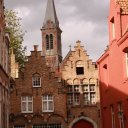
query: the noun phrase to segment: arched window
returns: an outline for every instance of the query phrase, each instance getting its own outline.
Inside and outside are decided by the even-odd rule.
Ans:
[[[53,49],[53,36],[54,35],[50,34],[50,49]]]
[[[79,79],[74,79],[73,83],[75,84],[73,85],[79,85]]]
[[[49,42],[49,37],[50,36],[46,35],[46,50],[49,50],[50,49]]]
[[[41,87],[41,78],[40,74],[36,73],[32,76],[32,86],[35,87]]]

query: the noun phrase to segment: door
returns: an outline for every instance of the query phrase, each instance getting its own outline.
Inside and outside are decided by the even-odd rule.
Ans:
[[[71,128],[94,128],[92,124],[85,120],[81,120],[77,122],[73,125],[73,127]]]

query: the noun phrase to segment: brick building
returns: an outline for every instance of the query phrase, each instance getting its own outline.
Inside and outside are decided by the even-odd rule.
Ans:
[[[34,51],[32,51],[30,56],[29,56],[24,68],[19,72],[19,76],[15,80],[15,85],[13,85],[13,90],[11,93],[11,101],[10,124],[10,128],[63,128],[61,127],[70,128],[80,128],[81,126],[84,128],[99,128],[99,105],[98,107],[99,99],[99,93],[98,88],[97,77],[97,68],[95,64],[90,59],[83,47],[81,46],[80,41],[78,41],[74,51],[70,50],[65,59],[62,61],[61,36],[62,31],[59,26],[59,22],[57,16],[54,3],[54,0],[48,0],[47,5],[43,26],[41,30],[42,34],[42,52],[38,51],[36,46],[34,47]],[[12,53],[12,66],[14,70],[11,75],[17,76],[17,64],[15,64],[15,58]]]
[[[34,51],[31,51],[31,55],[29,56],[24,68],[19,72],[19,78],[15,78],[15,85],[13,86],[13,90],[11,94],[11,103],[10,124],[10,128],[52,128],[50,127],[60,128],[66,125],[66,119],[67,115],[66,108],[66,98],[64,94],[60,92],[62,85],[63,84],[59,82],[57,77],[55,77],[55,73],[50,71],[52,70],[46,65],[45,59],[40,51],[37,51],[37,46],[34,46]]]
[[[81,46],[81,41],[77,41],[74,50],[70,50],[67,55],[64,59],[61,66],[62,78],[64,80],[67,87],[67,108],[68,116],[67,114],[68,120],[68,124],[69,128],[81,128],[79,127],[88,128],[99,128],[100,126],[100,118],[98,114],[99,110],[99,91],[98,82],[97,77],[98,79],[98,74],[96,64],[92,62],[92,61],[87,54],[87,50],[86,52],[83,46]]]
[[[8,124],[9,110],[9,101],[8,103],[9,95],[9,61],[8,63],[9,57],[9,35],[3,30],[5,30],[5,26],[4,11],[4,1],[2,0],[0,0],[0,127],[3,128],[8,128]]]
[[[110,10],[108,19],[109,31],[109,44],[108,48],[105,53],[101,56],[97,62],[98,63],[99,71],[100,89],[101,105],[102,127],[105,128],[127,128],[128,126],[128,109],[127,111],[128,105],[128,0],[110,0]]]

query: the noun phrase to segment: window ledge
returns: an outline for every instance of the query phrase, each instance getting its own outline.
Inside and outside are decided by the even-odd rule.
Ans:
[[[80,103],[79,105],[73,105],[70,107],[75,108],[80,107]]]
[[[96,104],[87,104],[89,105],[84,105],[84,107],[96,107],[98,105]]]
[[[44,113],[53,113],[55,111],[41,111]]]
[[[31,86],[34,88],[41,88],[41,86]]]
[[[34,111],[30,112],[22,112],[20,113],[27,114],[34,113],[32,112]]]

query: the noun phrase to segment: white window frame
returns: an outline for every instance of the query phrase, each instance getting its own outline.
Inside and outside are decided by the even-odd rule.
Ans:
[[[34,74],[32,77],[32,86],[35,87],[41,87],[41,78],[39,74]],[[39,85],[38,83],[39,81]],[[39,79],[39,80],[38,81],[38,79]]]
[[[80,89],[79,85],[67,85],[69,86],[68,90],[69,88],[68,93],[68,98],[67,96],[68,100],[67,98],[69,104],[75,106],[81,105],[80,104],[80,96],[79,91],[80,93]]]
[[[53,95],[43,95],[42,98],[42,112],[54,112],[54,99]],[[51,110],[49,110],[50,101],[51,103],[52,101],[53,109]],[[44,107],[44,105],[44,102],[46,102],[46,109],[45,111],[43,105]],[[50,100],[49,97],[52,97]],[[46,97],[46,99],[43,98]]]
[[[21,96],[21,112],[24,113],[32,113],[33,112],[33,97],[31,96]],[[31,111],[29,111],[28,106],[29,106],[28,103],[32,103],[32,107],[31,105],[32,109]],[[25,104],[26,102],[26,111],[23,111],[23,107],[22,107],[24,102]],[[26,97],[26,100],[23,100],[23,97]],[[31,97],[31,100],[29,100],[29,97]]]
[[[83,91],[84,95],[83,93],[84,97],[84,105],[92,105],[96,104],[96,85],[92,83],[93,84],[89,83],[91,84],[82,85],[85,87]],[[93,101],[92,99],[94,98],[91,98],[91,94],[95,94],[95,97]],[[91,90],[91,85],[94,85],[94,90]],[[86,95],[88,95],[88,99],[86,101],[85,96]]]

